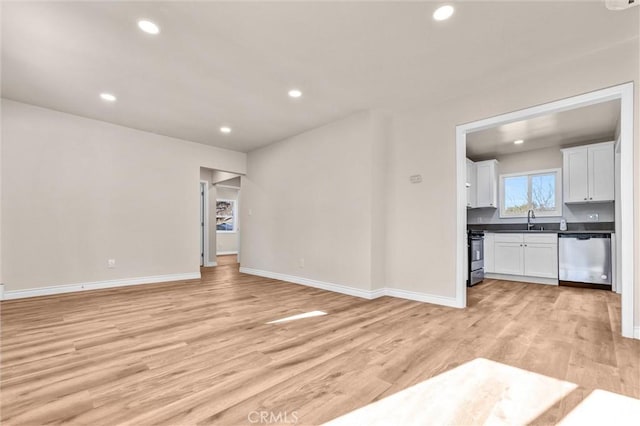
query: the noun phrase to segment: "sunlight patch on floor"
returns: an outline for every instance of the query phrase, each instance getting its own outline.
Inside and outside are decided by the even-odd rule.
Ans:
[[[625,396],[601,390],[595,390],[590,394],[577,406],[558,423],[558,425],[567,426],[600,425],[614,425],[618,426],[629,425],[637,425],[640,420],[640,400]]]
[[[576,384],[560,380],[481,358],[477,358],[446,372],[326,423],[332,426],[361,424],[365,425],[379,425],[400,424],[404,425],[447,424],[473,425],[480,424],[528,424],[576,388]]]
[[[291,316],[268,322],[265,324],[274,324],[291,321],[301,319],[320,316],[327,315],[327,313],[323,311],[312,311],[308,312]]]

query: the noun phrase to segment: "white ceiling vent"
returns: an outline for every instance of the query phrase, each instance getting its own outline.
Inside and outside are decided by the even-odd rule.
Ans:
[[[605,0],[605,4],[608,9],[611,10],[621,10],[629,8],[637,5],[640,4],[640,0]]]

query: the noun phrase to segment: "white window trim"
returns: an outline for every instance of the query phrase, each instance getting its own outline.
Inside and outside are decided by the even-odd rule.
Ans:
[[[218,230],[217,227],[217,209],[216,212],[216,233],[228,234],[232,234],[237,233],[238,224],[237,223],[237,201],[238,200],[217,198],[216,201],[216,205],[217,207],[217,202],[229,202],[233,204],[233,218],[234,228],[232,231],[224,230]]]
[[[505,198],[504,189],[504,179],[509,177],[528,176],[555,173],[556,175],[556,210],[552,212],[535,212],[537,217],[561,217],[563,213],[562,176],[562,168],[552,168],[554,169],[549,169],[529,171],[506,174],[501,174],[499,177],[499,188],[500,192],[499,207],[500,212],[499,213],[500,218],[523,218],[527,217],[527,214],[510,215],[505,213],[505,208],[504,204]]]

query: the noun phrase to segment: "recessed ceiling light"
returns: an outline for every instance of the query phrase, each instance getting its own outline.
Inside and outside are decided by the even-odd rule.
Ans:
[[[143,31],[150,34],[158,34],[160,31],[159,26],[154,23],[150,21],[146,20],[139,20],[138,23],[138,27]]]
[[[116,101],[117,99],[115,95],[108,93],[101,93],[100,96],[101,99],[105,101],[112,102]]]
[[[523,144],[524,142],[524,140],[520,139],[519,140],[515,140],[513,143],[517,145]]]
[[[302,96],[302,92],[298,89],[290,89],[288,93],[289,97],[294,98],[298,98]]]
[[[453,15],[454,11],[454,10],[453,6],[449,5],[445,5],[436,9],[433,14],[433,18],[437,21],[441,21],[445,20],[449,18]]]
[[[226,134],[227,134],[231,133],[232,129],[230,127],[226,126],[222,126],[221,128],[220,126],[220,132]]]

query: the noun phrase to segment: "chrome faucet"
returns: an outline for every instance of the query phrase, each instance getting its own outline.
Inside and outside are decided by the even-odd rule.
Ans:
[[[534,211],[531,209],[529,209],[527,215],[527,230],[531,231],[530,230],[534,227],[534,224],[531,223],[531,220],[536,218],[535,215]]]

